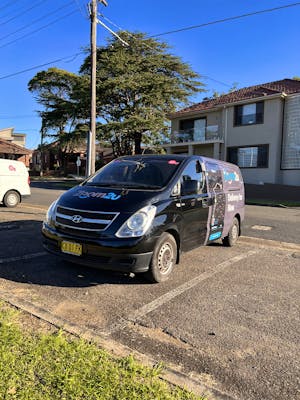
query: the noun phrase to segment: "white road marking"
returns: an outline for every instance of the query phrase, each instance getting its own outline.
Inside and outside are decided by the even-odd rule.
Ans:
[[[251,229],[256,230],[264,231],[268,231],[272,230],[272,227],[271,226],[257,225],[253,225],[251,228]]]
[[[109,328],[104,332],[107,336],[118,330],[125,328],[128,324],[128,322],[136,322],[137,319],[141,318],[175,298],[207,279],[221,272],[227,268],[240,261],[244,259],[252,256],[256,254],[262,250],[256,249],[257,250],[252,250],[232,258],[212,267],[198,276],[176,288],[159,297],[153,301],[143,306],[131,314],[125,319],[123,318]]]
[[[8,258],[4,259],[0,259],[0,264],[8,263],[17,261],[26,260],[27,260],[44,256],[48,254],[47,252],[37,252],[39,253],[34,253],[21,256]]]

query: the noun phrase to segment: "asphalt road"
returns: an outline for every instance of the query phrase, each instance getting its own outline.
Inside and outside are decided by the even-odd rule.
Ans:
[[[41,241],[40,230],[46,207],[61,193],[55,190],[33,188],[32,197],[15,209],[0,208],[0,297],[36,310],[37,315],[49,315],[82,331],[87,331],[99,336],[107,343],[112,340],[169,365],[176,365],[188,377],[199,383],[215,399],[258,400],[300,399],[300,371],[299,348],[300,314],[299,290],[300,284],[300,245],[295,249],[264,246],[264,235],[269,239],[277,240],[283,237],[285,242],[292,242],[299,225],[300,210],[259,208],[254,206],[247,207],[247,218],[245,222],[244,234],[261,237],[260,246],[244,239],[234,248],[226,248],[218,243],[184,254],[170,281],[156,285],[147,283],[142,276],[133,276],[101,271],[65,264],[59,259],[44,252]],[[271,230],[252,229],[256,226],[272,226]]]

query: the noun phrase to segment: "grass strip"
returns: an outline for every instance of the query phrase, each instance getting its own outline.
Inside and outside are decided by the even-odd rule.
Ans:
[[[205,400],[189,392],[169,385],[158,377],[163,373],[162,364],[152,368],[142,366],[136,362],[132,356],[119,359],[115,359],[107,352],[81,339],[69,337],[61,331],[50,333],[39,333],[24,329],[18,318],[19,312],[1,302],[0,307],[0,375],[1,379],[0,392],[0,399],[37,400],[103,400],[149,400]]]

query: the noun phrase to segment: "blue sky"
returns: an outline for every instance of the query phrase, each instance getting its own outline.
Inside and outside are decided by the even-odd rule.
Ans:
[[[17,0],[13,2],[6,0],[0,0],[0,128],[14,127],[16,132],[27,133],[26,148],[36,148],[40,141],[40,121],[36,111],[41,109],[27,89],[28,82],[38,71],[53,66],[71,71],[77,72],[83,60],[83,55],[73,56],[89,43],[89,22],[86,11],[87,0]],[[207,93],[194,99],[199,102],[203,96],[209,96],[213,90],[226,91],[235,82],[241,87],[300,75],[300,53],[299,49],[300,27],[300,5],[293,7],[178,33],[171,34],[159,37],[173,47],[171,51],[190,64],[195,71],[206,77],[201,80],[206,84]],[[262,0],[258,1],[216,0],[205,1],[197,0],[182,1],[176,0],[127,1],[119,0],[108,0],[108,7],[99,6],[99,11],[116,25],[127,30],[145,32],[151,35],[265,9],[272,8],[295,3],[288,0]],[[11,77],[6,76],[61,58],[64,60]],[[98,25],[98,44],[104,44],[109,33]]]

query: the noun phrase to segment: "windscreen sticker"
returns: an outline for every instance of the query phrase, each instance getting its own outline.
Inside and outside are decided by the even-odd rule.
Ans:
[[[79,191],[72,196],[77,197],[81,199],[94,198],[101,198],[109,200],[117,200],[122,196],[117,194],[113,192],[106,193],[100,192],[93,192]]]
[[[180,163],[178,161],[174,160],[169,160],[168,163],[170,165],[177,165]]]

